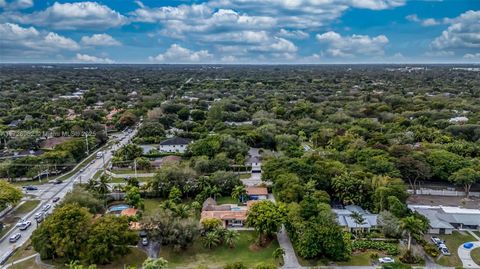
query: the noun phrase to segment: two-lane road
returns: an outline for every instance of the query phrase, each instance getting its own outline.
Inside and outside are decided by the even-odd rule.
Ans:
[[[33,232],[37,227],[37,223],[34,217],[36,213],[43,212],[47,212],[51,213],[55,205],[59,203],[59,201],[55,203],[51,200],[56,197],[63,199],[66,194],[72,189],[75,183],[86,182],[95,175],[98,170],[103,169],[103,165],[109,162],[113,154],[110,152],[117,149],[131,140],[136,133],[136,129],[130,132],[122,134],[118,139],[119,143],[118,144],[104,150],[104,157],[95,159],[62,183],[58,184],[47,183],[43,185],[39,185],[39,190],[29,192],[32,193],[38,192],[37,200],[38,199],[42,200],[39,206],[26,215],[25,219],[32,222],[32,224],[26,231],[20,231],[18,227],[14,228],[3,237],[0,242],[0,264],[2,264],[11,254],[14,250],[24,244],[30,237]],[[20,233],[21,237],[16,243],[9,243],[9,238],[16,233]],[[44,205],[49,204],[53,207],[46,211],[42,210]]]

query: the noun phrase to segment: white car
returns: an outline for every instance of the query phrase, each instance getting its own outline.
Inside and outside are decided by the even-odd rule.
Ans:
[[[148,241],[147,237],[143,237],[142,240],[142,242],[141,242],[143,246],[147,246],[149,242]]]
[[[21,235],[20,233],[17,233],[13,235],[9,238],[9,242],[11,243],[14,243],[18,241],[20,239]]]
[[[19,229],[22,231],[27,230],[31,225],[31,221],[27,221],[25,222],[21,225]]]
[[[393,263],[395,262],[393,258],[389,257],[381,257],[383,258],[379,258],[379,262],[383,264],[384,263]]]
[[[15,227],[19,227],[23,225],[27,220],[25,219],[20,219],[15,226]]]
[[[42,209],[44,211],[48,211],[51,207],[51,205],[49,204],[47,204],[43,206]]]
[[[431,241],[436,245],[443,244],[444,242],[443,240],[438,237],[431,237]]]
[[[446,256],[450,256],[451,254],[448,249],[447,247],[443,247],[445,248],[441,248],[440,251],[442,254],[442,255]]]

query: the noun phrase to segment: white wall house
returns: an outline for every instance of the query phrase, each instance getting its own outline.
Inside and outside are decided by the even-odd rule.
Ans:
[[[174,137],[161,142],[159,148],[160,152],[182,153],[185,153],[187,149],[188,143],[189,145],[192,141],[192,140],[184,138],[176,137]]]

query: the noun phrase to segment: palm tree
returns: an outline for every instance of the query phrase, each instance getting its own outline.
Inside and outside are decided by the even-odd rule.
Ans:
[[[213,232],[208,232],[203,238],[203,243],[204,247],[211,249],[219,245],[221,241],[219,235],[216,231],[211,231]]]
[[[109,186],[108,184],[110,180],[108,176],[102,175],[99,179],[96,186],[96,190],[99,194],[104,195],[108,193],[109,193]]]
[[[181,204],[177,205],[172,208],[174,212],[175,215],[180,218],[188,218],[190,214],[191,210],[191,208],[189,205],[185,204]]]
[[[422,235],[425,230],[425,226],[424,222],[420,219],[415,217],[416,216],[410,216],[404,218],[400,220],[400,226],[403,231],[407,234],[408,238],[408,243],[407,248],[409,252],[411,249],[411,243],[412,235]]]
[[[362,214],[354,210],[350,216],[354,221],[356,225],[356,228],[358,228],[358,226],[365,224],[365,219]],[[356,233],[358,233],[358,230],[356,230]]]
[[[237,185],[239,186],[235,186],[233,190],[231,195],[232,197],[233,198],[241,203],[245,202],[244,201],[244,197],[248,194],[247,193],[246,189],[244,185]]]
[[[234,248],[235,247],[235,243],[237,242],[239,238],[239,234],[238,231],[232,230],[226,230],[223,236],[224,241],[230,248]]]

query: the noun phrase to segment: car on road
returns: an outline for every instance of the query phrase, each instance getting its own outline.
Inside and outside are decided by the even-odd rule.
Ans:
[[[19,229],[23,231],[28,229],[31,225],[32,224],[31,221],[27,221],[23,223],[19,228]]]
[[[148,241],[147,237],[143,237],[141,242],[143,246],[147,246],[149,242]]]
[[[381,257],[383,258],[379,258],[378,261],[383,264],[386,263],[393,263],[395,262],[393,258],[389,257]]]
[[[21,237],[21,234],[19,233],[17,233],[13,235],[9,238],[9,242],[11,243],[14,243],[18,241]]]
[[[23,225],[27,220],[25,219],[20,219],[15,226],[15,227],[19,227]]]
[[[54,197],[52,200],[52,202],[56,203],[57,202],[60,200],[60,197]]]
[[[51,205],[49,204],[45,204],[42,208],[43,211],[48,211],[51,207]]]
[[[63,182],[64,181],[58,179],[54,181],[53,184],[62,184]]]
[[[38,188],[34,186],[29,186],[31,185],[23,187],[25,190],[30,191],[38,190]]]

